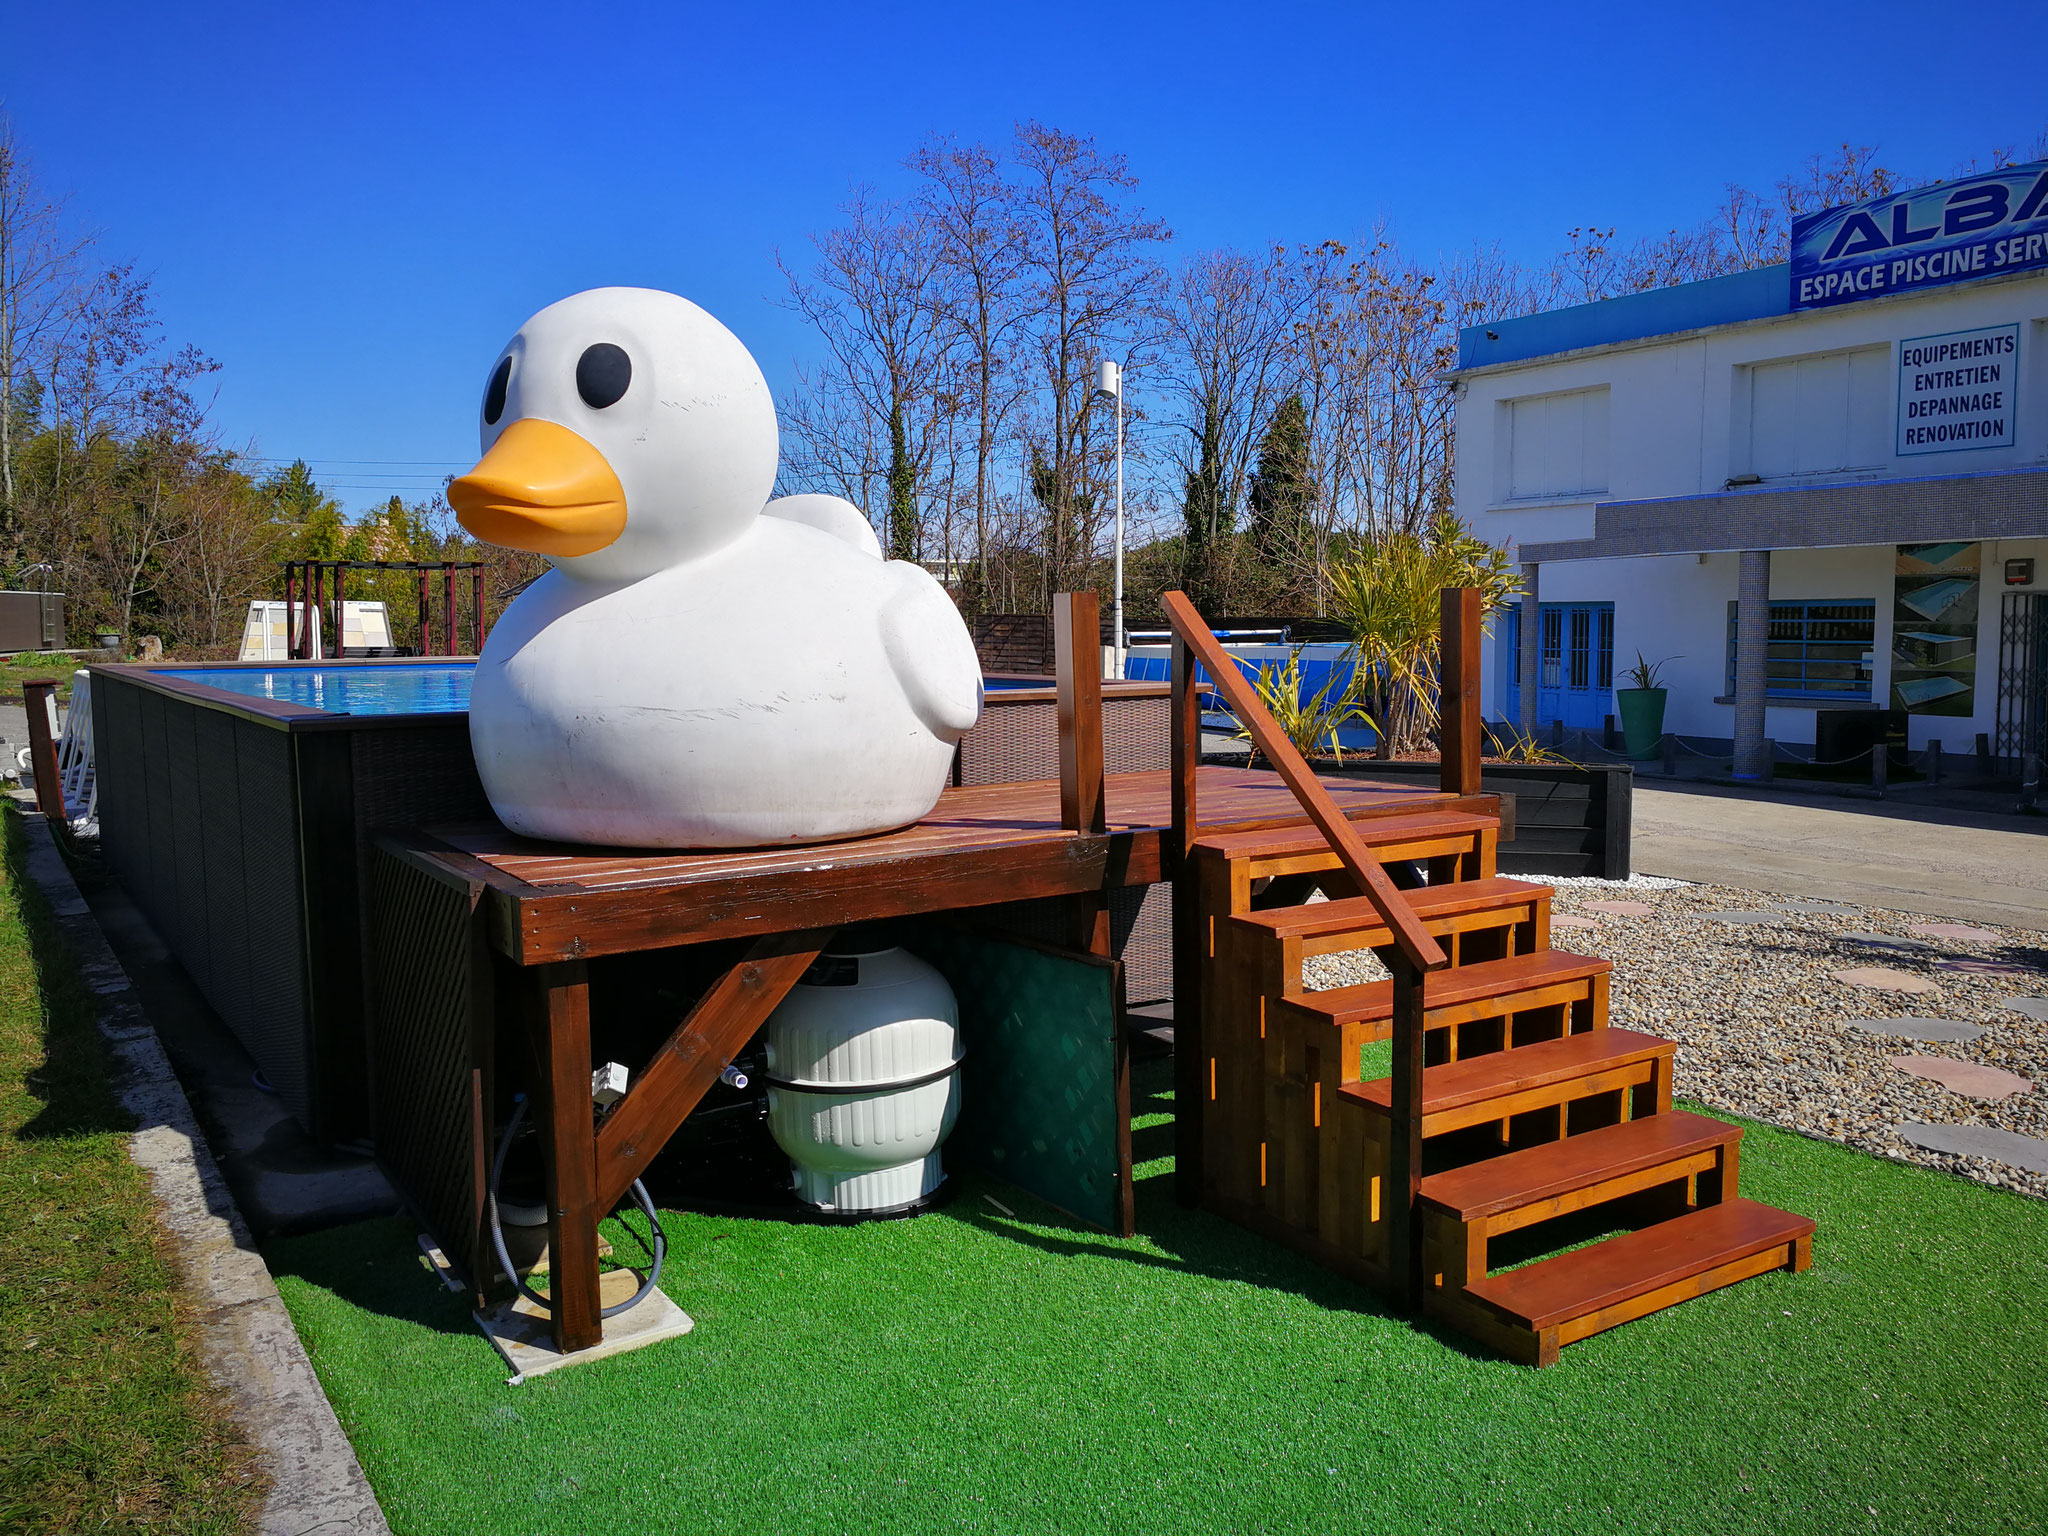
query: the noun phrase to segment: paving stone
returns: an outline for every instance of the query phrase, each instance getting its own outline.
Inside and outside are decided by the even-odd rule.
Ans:
[[[2033,1083],[2030,1079],[1979,1063],[1952,1058],[1909,1055],[1886,1058],[1889,1064],[1911,1075],[1937,1082],[1950,1089],[1969,1097],[1991,1101],[1998,1101],[2032,1089]]]
[[[2037,1020],[2048,1022],[2048,997],[2022,997],[2008,999],[2006,1006]]]
[[[1741,910],[1719,910],[1702,913],[1703,918],[1733,925],[1774,925],[1783,922],[1783,916],[1779,913],[1771,911]]]
[[[2001,936],[1994,931],[1970,925],[1942,922],[1908,924],[1910,933],[1930,938],[1946,938],[1951,940],[1978,943],[1989,943],[1998,941]]]
[[[2037,974],[2037,968],[2012,962],[1961,958],[1936,961],[1936,969],[1970,975],[2004,977],[2025,976]]]
[[[1816,915],[1843,915],[1860,914],[1861,908],[1853,905],[1817,900],[1788,900],[1772,904],[1778,910],[1793,913]]]
[[[1647,904],[1629,901],[1592,901],[1584,904],[1587,910],[1598,912],[1612,916],[1638,917],[1651,915],[1654,909]]]
[[[2048,1141],[2014,1132],[1979,1126],[1910,1124],[1896,1127],[1899,1136],[1913,1145],[1938,1152],[1991,1159],[2048,1176]]]
[[[1937,985],[1925,978],[1884,967],[1861,967],[1829,972],[1832,979],[1855,986],[1916,994],[1934,993]]]
[[[1554,914],[1551,919],[1551,927],[1575,930],[1597,930],[1600,925],[1594,920],[1567,914]]]
[[[1905,950],[1924,950],[1936,947],[1926,940],[1871,932],[1852,932],[1837,936],[1841,941],[1874,948]]]
[[[1986,1034],[1986,1028],[1954,1020],[1915,1016],[1892,1018],[1858,1018],[1845,1021],[1848,1026],[1873,1035],[1965,1044]]]

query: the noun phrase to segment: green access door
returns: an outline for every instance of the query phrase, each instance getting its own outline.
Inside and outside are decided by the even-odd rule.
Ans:
[[[1097,1227],[1127,1235],[1131,1229],[1131,1189],[1129,1087],[1117,963],[1020,939],[935,922],[904,925],[903,944],[943,973],[958,998],[963,1050],[961,1116],[942,1153],[948,1164],[991,1173]]]

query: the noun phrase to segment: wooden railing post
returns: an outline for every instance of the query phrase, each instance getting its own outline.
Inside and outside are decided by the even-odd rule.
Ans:
[[[1252,739],[1255,749],[1272,765],[1360,891],[1391,930],[1395,945],[1421,971],[1440,969],[1448,964],[1448,956],[1423,924],[1325,788],[1184,594],[1171,590],[1162,597],[1171,628],[1208,670],[1213,684]]]
[[[1422,1278],[1418,1204],[1422,1165],[1422,1125],[1425,1013],[1424,973],[1397,950],[1387,954],[1393,989],[1390,1025],[1391,1063],[1387,1212],[1390,1223],[1387,1274],[1396,1304],[1413,1309],[1420,1304]]]
[[[1459,795],[1474,795],[1480,791],[1481,724],[1480,719],[1480,651],[1482,606],[1480,590],[1469,588],[1445,588],[1441,595],[1439,674],[1440,779],[1442,790]]]
[[[1178,1204],[1192,1208],[1202,1204],[1204,1112],[1209,1085],[1202,1019],[1203,917],[1192,851],[1199,832],[1197,787],[1201,750],[1200,692],[1196,682],[1196,662],[1188,642],[1176,631],[1171,640],[1170,743],[1171,839],[1165,870],[1173,882],[1172,916],[1175,1189]]]
[[[1103,835],[1107,830],[1105,789],[1098,596],[1092,592],[1056,593],[1054,601],[1054,636],[1062,827],[1083,835]],[[1068,942],[1076,949],[1109,959],[1113,949],[1107,889],[1080,892],[1069,898]]]
[[[38,809],[47,817],[61,824],[67,820],[53,732],[53,695],[58,683],[50,678],[24,681],[23,687],[31,752],[31,762]]]
[[[1069,592],[1054,595],[1054,631],[1062,826],[1070,830],[1099,834],[1108,830],[1104,792],[1104,757],[1098,596],[1092,592]]]

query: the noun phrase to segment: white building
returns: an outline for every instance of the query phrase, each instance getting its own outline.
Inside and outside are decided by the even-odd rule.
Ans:
[[[1791,264],[1472,328],[1460,336],[1457,512],[1487,540],[1514,550],[1532,590],[1489,643],[1485,713],[1533,731],[1551,721],[1599,727],[1637,654],[1662,666],[1669,697],[1665,727],[1700,749],[1734,753],[1738,776],[1763,773],[1767,743],[1813,744],[1819,711],[1848,708],[1903,710],[1912,749],[1974,750],[1980,733],[2002,760],[2042,749],[2048,664],[2048,162],[1830,211],[1798,222]]]

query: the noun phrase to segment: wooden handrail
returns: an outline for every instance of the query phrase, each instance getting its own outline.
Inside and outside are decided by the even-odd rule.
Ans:
[[[1387,924],[1402,955],[1421,971],[1445,968],[1449,958],[1398,891],[1304,759],[1270,715],[1254,690],[1183,592],[1168,591],[1162,598],[1171,628],[1209,672],[1212,681],[1267,761],[1272,764],[1383,922]]]

